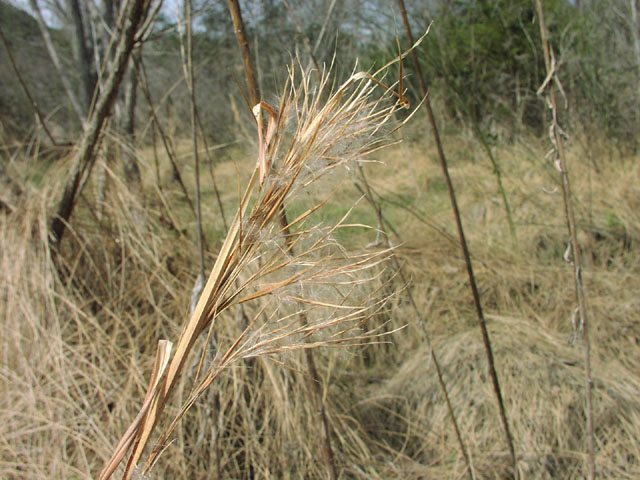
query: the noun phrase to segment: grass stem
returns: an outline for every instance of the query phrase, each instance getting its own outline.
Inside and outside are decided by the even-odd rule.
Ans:
[[[541,0],[537,0],[536,3],[540,29],[541,40],[544,54],[547,77],[539,92],[540,94],[546,86],[548,90],[548,105],[551,113],[550,136],[552,140],[556,159],[556,166],[560,173],[565,211],[565,219],[570,237],[570,241],[574,283],[580,321],[578,328],[582,333],[584,344],[585,388],[587,423],[587,449],[589,478],[592,480],[596,479],[595,458],[595,443],[593,401],[592,396],[593,382],[591,374],[591,348],[589,334],[588,312],[586,302],[586,295],[582,278],[582,263],[573,203],[571,187],[564,147],[562,131],[558,121],[557,103],[554,85],[558,84],[557,72],[553,53],[549,41],[545,23],[543,5]]]
[[[489,368],[489,372],[498,404],[500,416],[503,426],[506,441],[512,461],[513,473],[514,478],[517,478],[517,462],[514,445],[507,418],[499,382],[495,366],[494,357],[481,303],[480,296],[463,227],[454,187],[448,170],[448,166],[438,131],[436,122],[430,102],[423,74],[416,50],[414,48],[411,52],[423,97],[425,97],[424,105],[427,112],[438,154],[439,159],[448,190],[462,249],[479,324],[481,331]],[[404,0],[398,0],[405,28],[410,44],[414,42],[405,6]]]

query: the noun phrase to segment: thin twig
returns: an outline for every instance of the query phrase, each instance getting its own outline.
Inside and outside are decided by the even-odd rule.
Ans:
[[[39,108],[34,98],[33,98],[27,85],[19,70],[12,53],[8,42],[1,28],[0,29],[0,36],[2,40],[13,69],[23,90],[29,101],[39,122],[43,128],[46,134],[53,146],[57,146],[57,143],[53,137]]]
[[[310,59],[319,75],[320,73],[320,68],[315,56],[313,48],[308,37],[304,32],[293,10],[289,4],[287,0],[282,0],[295,26],[297,34],[302,38],[306,48],[307,48],[310,58]]]
[[[595,458],[595,444],[594,421],[592,392],[593,384],[591,373],[591,348],[588,330],[588,313],[586,303],[586,295],[582,278],[582,270],[581,257],[570,182],[565,154],[561,128],[559,124],[555,91],[554,86],[559,82],[555,68],[552,63],[553,54],[549,42],[545,22],[542,1],[537,0],[536,3],[545,62],[548,78],[553,78],[554,82],[547,82],[548,87],[548,106],[551,112],[550,136],[552,141],[556,160],[556,166],[560,173],[562,184],[566,223],[570,237],[571,257],[574,274],[574,283],[580,321],[580,326],[574,326],[580,333],[581,329],[584,342],[584,351],[587,418],[587,446],[589,478],[592,480],[596,479]]]
[[[317,51],[320,46],[327,29],[329,21],[331,17],[334,8],[336,4],[336,0],[332,0],[327,10],[327,13],[324,21],[312,50],[312,53],[315,55]]]
[[[199,262],[200,260],[199,282],[201,278],[202,288],[204,285],[205,265],[201,205],[200,176],[200,161],[198,149],[198,136],[194,73],[193,60],[192,0],[186,0],[185,4],[186,14],[186,58],[183,50],[183,66],[190,98],[190,115],[195,174],[196,194],[196,214],[198,234]],[[181,49],[184,50],[184,43],[181,36]]]
[[[514,478],[517,478],[517,462],[514,445],[507,418],[499,382],[495,366],[494,358],[489,335],[484,316],[479,292],[465,235],[455,192],[451,178],[449,174],[448,167],[434,115],[428,96],[428,92],[416,50],[411,51],[422,94],[425,99],[424,103],[436,145],[438,156],[448,189],[459,237],[468,275],[471,290],[487,358],[490,376],[497,401],[506,441],[511,457]],[[414,42],[405,6],[404,0],[398,0],[406,32],[410,43]]]
[[[163,144],[166,153],[172,166],[175,177],[179,184],[187,202],[195,218],[197,218],[196,211],[180,172],[177,164],[175,151],[172,147],[168,137],[163,128],[157,116],[155,107],[153,103],[148,85],[146,73],[143,60],[134,57],[133,65],[136,71],[138,77],[138,81],[150,111],[152,121],[157,129]]]

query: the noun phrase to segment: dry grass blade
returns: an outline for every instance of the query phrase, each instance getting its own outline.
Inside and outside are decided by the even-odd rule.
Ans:
[[[178,421],[195,400],[228,365],[240,359],[271,354],[287,350],[343,343],[349,339],[357,342],[358,336],[348,337],[384,304],[372,298],[357,301],[355,273],[372,268],[386,252],[351,258],[332,240],[332,233],[343,224],[326,227],[305,228],[306,214],[296,219],[297,232],[289,233],[290,225],[279,226],[280,213],[288,196],[331,170],[381,147],[379,134],[395,110],[403,105],[401,101],[388,101],[388,91],[376,97],[377,86],[369,74],[355,73],[339,87],[329,91],[329,77],[324,75],[318,87],[313,87],[305,74],[298,82],[292,69],[279,109],[268,108],[270,123],[261,148],[259,158],[228,233],[194,312],[184,327],[167,371],[153,397],[153,413],[148,414],[144,426],[138,420],[130,428],[144,430],[135,446],[127,468],[127,479],[149,441],[150,435],[176,386],[194,344],[205,330],[214,328],[216,318],[233,305],[251,299],[275,298],[273,313],[263,326],[249,325],[257,331],[246,330],[222,356],[218,355],[188,401],[154,448],[146,463],[144,474],[153,467]],[[346,303],[340,305],[306,297],[306,314],[316,320],[307,325],[295,326],[295,322],[277,320],[292,299],[301,300],[304,290],[333,277],[338,285],[344,282],[343,295]],[[342,334],[339,338],[322,339],[306,343],[305,338],[329,328],[338,328]],[[293,256],[292,245],[304,245],[308,243]],[[285,293],[292,288],[297,290],[295,295]],[[294,128],[293,136],[287,133],[292,124]]]
[[[109,478],[113,473],[122,460],[132,444],[137,443],[144,442],[148,436],[155,421],[155,416],[157,401],[157,391],[164,372],[169,361],[172,343],[162,339],[159,343],[155,361],[153,367],[151,377],[142,407],[138,415],[122,438],[115,450],[114,454],[99,477],[101,479]],[[137,458],[132,455],[128,463],[136,464]]]

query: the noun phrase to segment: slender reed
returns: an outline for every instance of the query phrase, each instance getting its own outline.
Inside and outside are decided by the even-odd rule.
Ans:
[[[146,398],[138,415],[121,440],[100,478],[109,479],[129,450],[133,448],[124,478],[131,477],[174,390],[183,374],[188,358],[198,338],[211,336],[221,315],[234,305],[262,299],[266,304],[237,339],[226,349],[218,350],[213,361],[203,366],[199,382],[167,429],[161,434],[146,461],[142,473],[147,474],[158,460],[183,415],[227,367],[243,359],[326,345],[339,345],[363,338],[353,334],[384,306],[384,298],[379,299],[375,292],[362,299],[354,299],[363,276],[385,258],[387,251],[346,258],[333,239],[336,230],[342,227],[343,221],[326,227],[308,227],[309,218],[322,204],[308,210],[282,227],[281,212],[288,197],[334,169],[384,146],[377,137],[400,103],[387,104],[371,96],[376,86],[365,73],[355,73],[341,86],[327,94],[329,80],[326,75],[316,90],[305,75],[297,82],[292,71],[279,110],[268,106],[269,118],[266,135],[261,138],[263,155],[254,170],[233,222],[193,314],[185,324],[171,360],[167,361],[169,344],[161,345]],[[337,302],[307,297],[304,292],[313,291],[313,286],[339,282],[345,286],[344,298]],[[286,314],[282,309],[290,305],[300,305],[296,311]],[[300,314],[308,315],[309,324],[299,325]],[[326,329],[338,330],[327,337],[317,338]],[[295,131],[292,138],[287,134],[292,124]],[[262,312],[272,308],[264,322]],[[283,243],[284,231],[291,232]],[[279,162],[278,168],[273,168],[276,158]]]
[[[596,479],[595,458],[595,444],[594,421],[592,392],[593,384],[591,373],[591,348],[588,327],[589,327],[585,288],[582,279],[582,267],[580,249],[572,197],[571,185],[567,165],[562,136],[563,132],[559,124],[557,104],[554,84],[560,88],[553,51],[549,43],[544,16],[542,0],[537,0],[536,4],[547,77],[538,92],[539,96],[545,89],[548,91],[547,104],[551,113],[551,122],[549,128],[549,135],[552,142],[556,168],[560,172],[565,212],[565,218],[570,240],[570,250],[574,275],[573,276],[580,324],[573,326],[579,332],[581,331],[584,342],[585,382],[585,391],[587,415],[587,446],[589,479]]]
[[[425,99],[424,103],[432,130],[442,170],[446,182],[459,236],[461,248],[463,253],[475,307],[486,353],[490,375],[497,401],[506,441],[511,457],[514,478],[517,478],[517,462],[514,445],[507,418],[499,382],[495,366],[494,357],[481,303],[480,296],[465,235],[455,192],[451,178],[449,174],[447,162],[439,135],[436,122],[428,96],[428,92],[417,53],[415,49],[411,51],[422,94]],[[404,0],[398,0],[404,24],[410,44],[414,42],[405,6]]]

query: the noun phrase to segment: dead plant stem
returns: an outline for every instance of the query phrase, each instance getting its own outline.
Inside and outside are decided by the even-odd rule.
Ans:
[[[336,0],[332,0],[328,7],[326,16],[312,50],[312,54],[316,54],[319,47],[320,46],[327,29],[333,10],[336,4]],[[309,68],[307,66],[307,71]]]
[[[435,118],[429,101],[427,89],[419,60],[415,48],[411,52],[422,94],[425,98],[424,102],[437,150],[438,156],[448,189],[451,203],[459,236],[473,298],[487,358],[489,371],[497,401],[506,441],[511,457],[514,478],[517,478],[517,462],[514,445],[507,418],[494,360],[493,352],[484,316],[479,293],[468,248],[453,184],[449,174],[447,161],[444,153]],[[405,6],[404,0],[398,0],[398,2],[406,31],[410,44],[414,43],[414,38],[411,31]]]
[[[185,75],[189,92],[190,100],[190,114],[195,176],[196,196],[196,210],[198,237],[198,244],[200,267],[198,282],[202,279],[202,286],[204,286],[205,268],[204,249],[201,206],[200,175],[200,160],[198,150],[197,105],[196,107],[195,84],[193,61],[192,0],[186,0],[185,4],[186,16],[186,57],[184,62]]]
[[[544,54],[547,76],[546,85],[549,91],[548,101],[552,117],[551,119],[550,132],[557,157],[557,166],[561,176],[565,211],[565,218],[570,237],[570,242],[574,275],[575,292],[578,304],[578,309],[584,342],[584,350],[587,421],[587,447],[589,478],[592,480],[596,479],[595,460],[595,444],[594,421],[592,393],[593,383],[591,372],[591,348],[588,330],[588,316],[585,291],[582,279],[582,269],[580,249],[577,233],[570,181],[562,136],[562,130],[558,122],[557,104],[554,85],[557,81],[556,67],[552,59],[552,53],[547,34],[542,1],[537,0],[536,4],[538,13],[541,38]]]
[[[310,378],[311,388],[315,398],[321,425],[323,449],[323,454],[327,468],[328,475],[331,480],[336,480],[338,476],[331,443],[330,429],[325,408],[322,391],[322,383],[315,364],[313,353],[310,349],[305,349],[305,355]],[[248,89],[253,106],[260,104],[260,93],[254,72],[253,64],[239,4],[237,0],[229,0],[229,6],[238,42],[242,53]],[[291,241],[285,207],[280,208],[280,218],[285,239],[293,255],[293,245],[288,243]],[[300,323],[306,326],[306,318],[303,313],[300,317]]]
[[[297,35],[301,37],[308,51],[310,58],[311,63],[313,63],[314,67],[318,73],[316,74],[320,75],[320,68],[316,58],[314,54],[314,50],[310,43],[308,36],[303,31],[293,10],[287,0],[282,0],[295,26]]]
[[[253,66],[248,40],[245,29],[240,7],[238,0],[229,0],[229,6],[235,32],[241,52],[244,64],[244,69],[247,81],[247,86],[249,90],[249,95],[253,106],[259,104],[261,97],[258,83],[255,76],[255,70]]]

